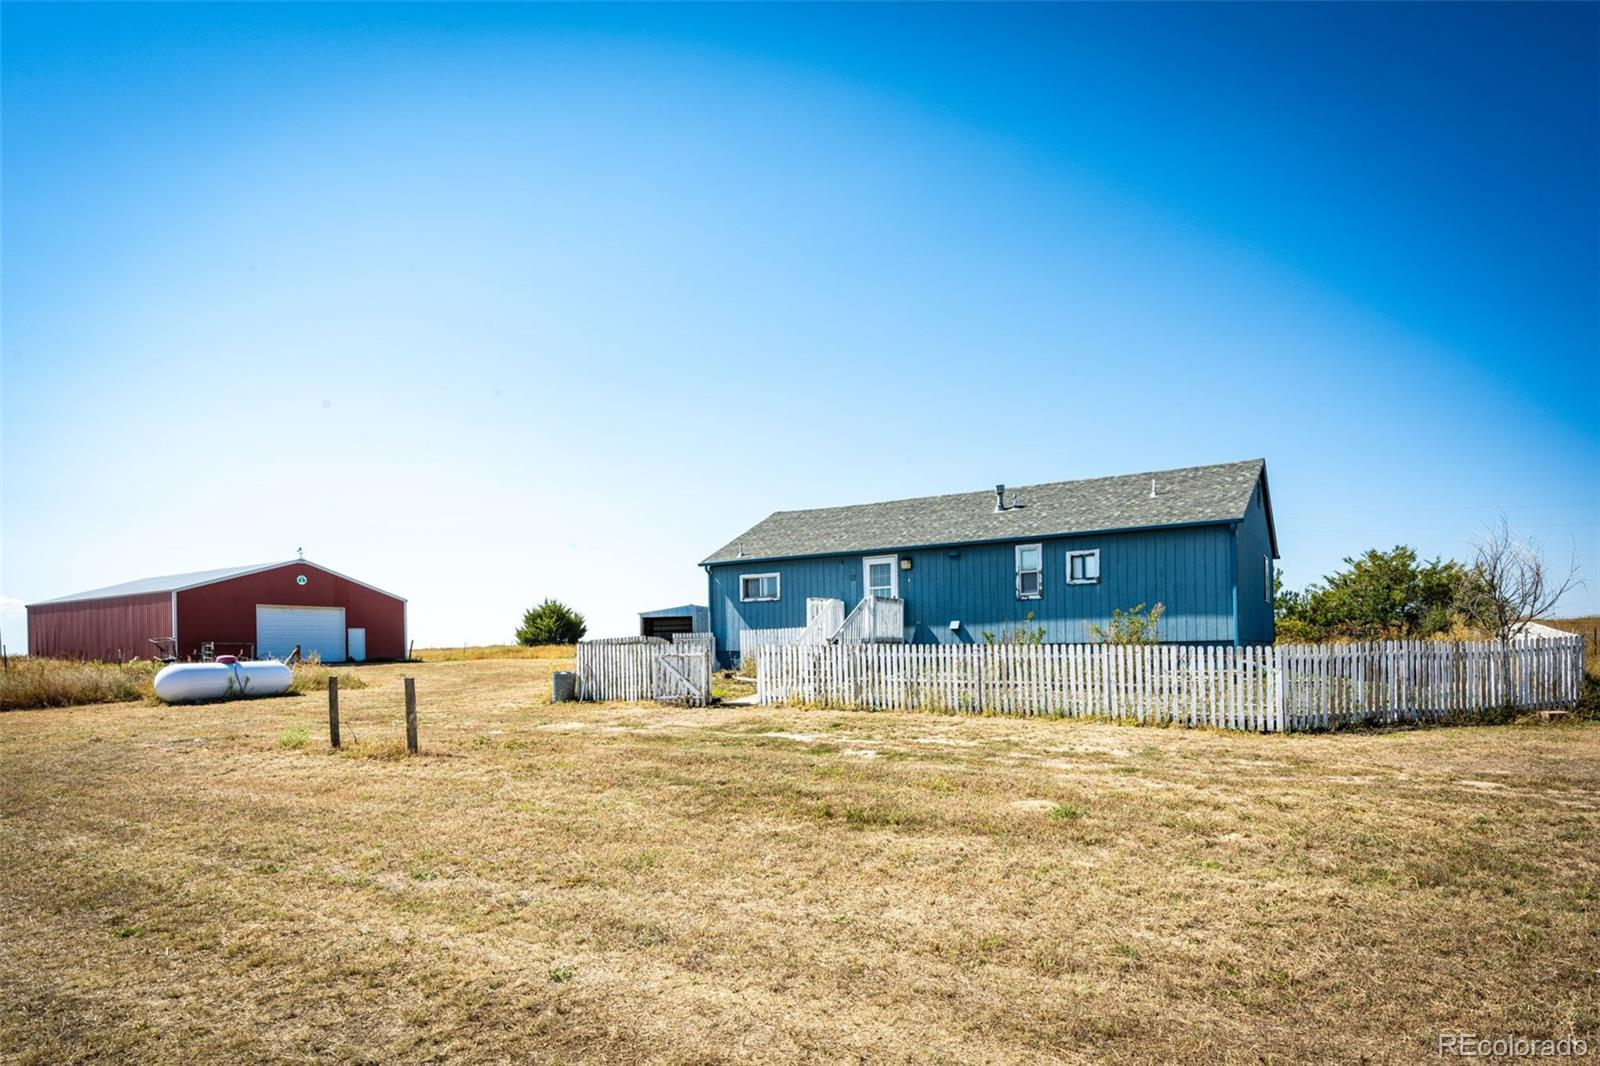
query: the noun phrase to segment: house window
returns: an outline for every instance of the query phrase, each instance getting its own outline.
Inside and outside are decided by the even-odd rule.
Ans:
[[[1016,593],[1018,599],[1036,599],[1042,597],[1042,546],[1038,544],[1018,545],[1015,549],[1016,583]]]
[[[1100,576],[1100,550],[1068,552],[1068,584],[1089,584],[1098,583]]]
[[[780,596],[780,577],[778,573],[741,575],[740,579],[741,601],[745,602],[778,600]]]
[[[1269,605],[1273,603],[1273,572],[1271,556],[1263,555],[1264,573],[1264,599]]]

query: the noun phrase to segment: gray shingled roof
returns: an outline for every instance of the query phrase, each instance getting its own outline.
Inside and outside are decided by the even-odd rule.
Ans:
[[[53,604],[175,591],[212,583],[229,578],[305,560],[289,560],[278,562],[234,567],[147,578],[73,594],[39,602],[38,606]]]
[[[994,490],[839,507],[776,512],[706,558],[705,563],[821,555],[1155,527],[1233,521],[1243,517],[1258,479],[1265,479],[1265,460],[1254,459],[1233,463],[1007,488],[1006,502],[1020,505],[996,514]],[[1151,498],[1151,479],[1155,479],[1156,495]]]

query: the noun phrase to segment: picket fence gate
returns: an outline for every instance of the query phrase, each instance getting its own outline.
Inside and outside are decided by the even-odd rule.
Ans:
[[[630,637],[579,642],[576,654],[577,695],[580,700],[650,700],[704,706],[710,702],[713,655],[709,643],[696,641],[673,643],[654,637]]]
[[[1502,707],[1532,710],[1572,706],[1581,694],[1584,655],[1581,637],[1503,642],[1382,642],[1361,644],[1223,647],[1188,645],[813,645],[763,646],[757,656],[757,697],[760,704],[789,702],[846,708],[947,710],[957,712],[1101,718],[1273,732],[1465,717]]]
[[[687,633],[671,633],[671,640],[674,645],[684,646],[703,647],[715,660],[716,654],[716,645],[714,633],[706,632],[691,632]]]

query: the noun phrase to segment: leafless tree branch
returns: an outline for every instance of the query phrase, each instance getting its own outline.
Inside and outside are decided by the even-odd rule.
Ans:
[[[1474,543],[1474,559],[1465,577],[1460,603],[1470,619],[1498,639],[1509,640],[1519,635],[1529,623],[1549,616],[1566,594],[1583,585],[1575,554],[1563,578],[1549,570],[1536,543],[1514,530],[1504,517]]]

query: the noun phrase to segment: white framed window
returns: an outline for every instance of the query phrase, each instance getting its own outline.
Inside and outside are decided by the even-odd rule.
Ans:
[[[780,599],[780,574],[774,573],[740,575],[740,598],[742,602],[773,601]]]
[[[1067,555],[1067,579],[1069,584],[1091,584],[1098,583],[1100,576],[1100,551],[1096,549],[1083,551],[1070,551]]]
[[[1035,543],[1015,546],[1016,594],[1018,599],[1037,599],[1042,597],[1043,578],[1042,545]]]
[[[1269,605],[1273,603],[1273,572],[1272,561],[1270,555],[1263,555],[1264,577],[1264,599]]]
[[[863,585],[866,595],[893,598],[898,598],[898,557],[894,555],[883,555],[863,558]]]

